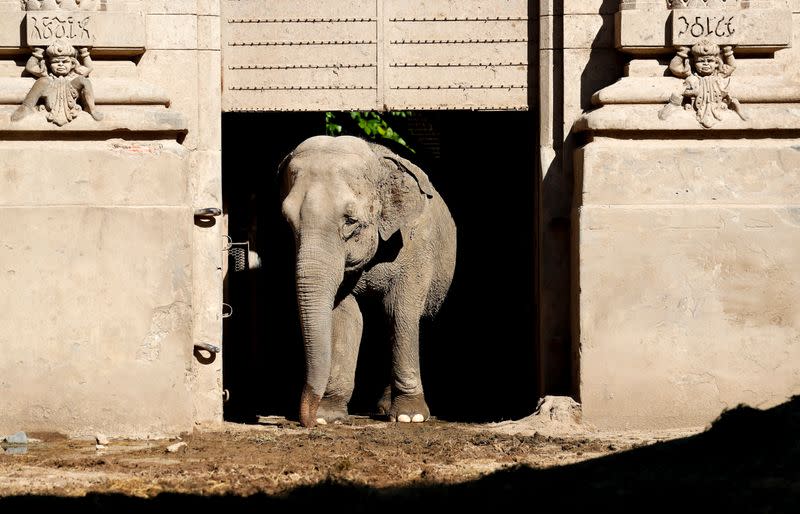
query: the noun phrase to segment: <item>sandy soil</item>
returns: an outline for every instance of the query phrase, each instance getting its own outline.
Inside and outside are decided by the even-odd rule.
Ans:
[[[561,427],[562,435],[543,433],[541,420],[524,420],[514,424],[474,425],[432,421],[422,424],[397,424],[355,417],[349,423],[306,429],[282,418],[262,418],[260,425],[226,424],[215,429],[200,429],[181,438],[187,445],[175,453],[165,450],[178,440],[140,441],[112,440],[106,448],[97,450],[94,441],[70,440],[56,434],[28,434],[43,440],[22,449],[7,446],[0,456],[0,507],[29,508],[31,503],[49,502],[59,509],[108,512],[147,507],[155,511],[199,505],[205,500],[224,502],[219,508],[246,510],[329,501],[359,506],[356,510],[398,511],[420,502],[431,505],[502,507],[518,502],[536,503],[541,511],[606,504],[618,511],[642,511],[637,501],[657,495],[647,512],[694,499],[687,505],[726,505],[734,511],[787,512],[800,502],[800,400],[769,411],[738,409],[703,434],[695,431],[603,433],[567,424]],[[751,433],[754,427],[769,429],[768,435]],[[752,416],[763,416],[757,424]]]

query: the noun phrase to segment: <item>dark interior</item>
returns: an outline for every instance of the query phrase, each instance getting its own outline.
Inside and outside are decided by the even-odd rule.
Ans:
[[[448,205],[459,229],[456,272],[450,292],[437,318],[421,323],[422,378],[432,415],[446,420],[479,421],[519,418],[533,411],[537,397],[537,346],[535,268],[535,220],[536,176],[534,116],[526,112],[446,112],[413,112],[409,117],[390,121],[417,153],[392,146],[423,168]],[[225,405],[225,419],[253,423],[258,415],[282,415],[295,419],[303,382],[304,364],[294,289],[294,241],[290,230],[280,213],[277,167],[282,158],[305,138],[325,132],[325,114],[317,113],[227,113],[223,115],[223,206],[229,217],[229,232],[234,244],[248,241],[261,257],[261,269],[234,271],[232,258],[226,280],[224,301],[233,307],[233,315],[224,321],[224,385],[231,397]],[[362,303],[365,324],[351,412],[369,415],[389,377],[387,338],[378,308]]]

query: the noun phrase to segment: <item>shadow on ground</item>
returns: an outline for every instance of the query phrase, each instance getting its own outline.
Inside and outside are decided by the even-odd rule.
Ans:
[[[256,495],[247,497],[164,494],[148,499],[112,494],[91,494],[81,498],[64,498],[44,496],[19,496],[0,499],[0,512],[37,512],[45,508],[55,512],[174,512],[186,509],[199,509],[223,512],[272,512],[285,509],[300,512],[312,506],[352,512],[407,512],[414,507],[449,511],[487,509],[524,509],[529,512],[573,512],[585,510],[595,512],[742,512],[777,513],[800,512],[800,395],[788,402],[764,412],[743,406],[724,413],[707,432],[683,439],[666,442],[568,466],[545,469],[521,467],[501,471],[471,482],[444,486],[421,482],[415,486],[380,490],[360,485],[330,481],[298,488],[283,496]]]

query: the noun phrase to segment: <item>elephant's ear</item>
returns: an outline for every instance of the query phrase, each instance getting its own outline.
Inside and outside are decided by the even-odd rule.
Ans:
[[[277,174],[279,178],[284,174],[286,169],[294,154],[294,152],[291,152],[285,156],[282,160],[278,166],[277,170]]]
[[[426,174],[418,167],[409,161],[384,149],[380,153],[387,175],[378,187],[382,205],[381,217],[379,221],[379,233],[382,240],[386,241],[396,232],[406,226],[421,214],[429,198],[434,197],[434,190]]]
[[[278,166],[277,171],[277,176],[283,195],[287,194],[289,187],[289,177],[287,177],[286,170],[288,166],[294,155],[294,152],[290,152],[289,154],[284,157]]]

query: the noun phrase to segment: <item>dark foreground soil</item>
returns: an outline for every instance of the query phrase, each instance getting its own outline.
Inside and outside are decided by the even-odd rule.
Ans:
[[[800,396],[766,412],[743,407],[725,413],[707,432],[665,441],[657,434],[620,434],[574,431],[560,437],[523,431],[513,434],[490,427],[434,421],[419,425],[391,424],[358,417],[348,424],[302,429],[295,423],[272,417],[259,425],[226,424],[220,431],[199,430],[182,438],[186,446],[174,454],[165,450],[173,441],[112,441],[105,449],[97,450],[94,441],[71,440],[52,434],[28,434],[43,440],[22,450],[8,446],[0,456],[0,512],[17,513],[44,508],[54,512],[173,512],[189,508],[225,512],[321,509],[356,512],[425,510],[442,511],[501,509],[523,509],[529,512],[699,512],[800,512]]]

